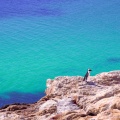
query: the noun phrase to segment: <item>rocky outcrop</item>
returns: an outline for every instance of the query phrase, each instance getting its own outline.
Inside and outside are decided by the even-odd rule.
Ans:
[[[79,76],[73,76],[71,77],[67,76],[61,77],[57,77],[53,80],[48,78],[47,83],[46,96],[42,98],[37,102],[33,104],[17,104],[9,105],[5,107],[0,110],[0,120],[120,120],[120,71],[113,71],[111,72],[107,72],[99,74],[98,75],[89,77],[89,79],[87,83],[83,82],[83,77]]]

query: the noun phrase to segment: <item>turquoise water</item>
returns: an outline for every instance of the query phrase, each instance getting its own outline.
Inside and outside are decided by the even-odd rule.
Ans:
[[[35,101],[44,95],[43,92],[46,86],[46,79],[53,78],[57,76],[61,76],[70,75],[70,76],[83,75],[85,74],[87,68],[91,68],[93,70],[91,74],[94,75],[104,71],[116,70],[120,69],[120,9],[120,4],[119,0],[103,0],[99,1],[93,0],[71,0],[67,1],[63,0],[35,0],[32,2],[29,0],[11,0],[9,1],[5,0],[0,3],[0,44],[0,99],[1,105],[9,103],[18,102],[31,102]],[[30,100],[26,99],[31,96],[35,96]]]

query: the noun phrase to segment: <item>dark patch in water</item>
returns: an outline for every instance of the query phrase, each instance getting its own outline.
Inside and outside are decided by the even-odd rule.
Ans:
[[[6,0],[2,0],[4,1],[0,1],[0,18],[12,17],[17,16],[57,16],[61,15],[62,12],[61,11],[55,4],[53,1],[45,1],[39,0],[41,1],[36,0],[32,1],[33,0],[8,0],[10,1]]]
[[[34,93],[36,94],[30,93],[25,93],[15,92],[12,92],[4,94],[8,96],[7,98],[5,97],[1,97],[0,95],[0,107],[4,106],[8,104],[19,103],[32,103],[36,102],[41,98],[46,95],[45,94],[44,92]]]
[[[116,57],[111,58],[107,59],[108,62],[113,63],[119,63],[120,62],[120,58]]]

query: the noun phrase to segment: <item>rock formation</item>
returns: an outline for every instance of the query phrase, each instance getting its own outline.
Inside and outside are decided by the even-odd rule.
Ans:
[[[112,71],[110,72],[106,72],[99,74],[98,75],[89,77],[88,83],[83,82],[83,77],[79,76],[73,76],[71,77],[67,76],[61,77],[57,77],[53,80],[48,78],[47,83],[46,96],[42,98],[37,102],[33,104],[18,104],[8,105],[0,109],[0,120],[120,120],[120,71]]]

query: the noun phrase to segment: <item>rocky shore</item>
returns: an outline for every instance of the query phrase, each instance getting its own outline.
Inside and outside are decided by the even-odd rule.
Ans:
[[[17,104],[7,105],[0,109],[0,120],[120,120],[120,71],[113,71],[109,72],[105,72],[97,75],[89,77],[88,83],[83,82],[83,77],[79,76],[75,76],[69,77],[70,76],[56,77],[54,80],[48,79],[47,82],[46,96],[42,98],[37,102],[33,104]]]

